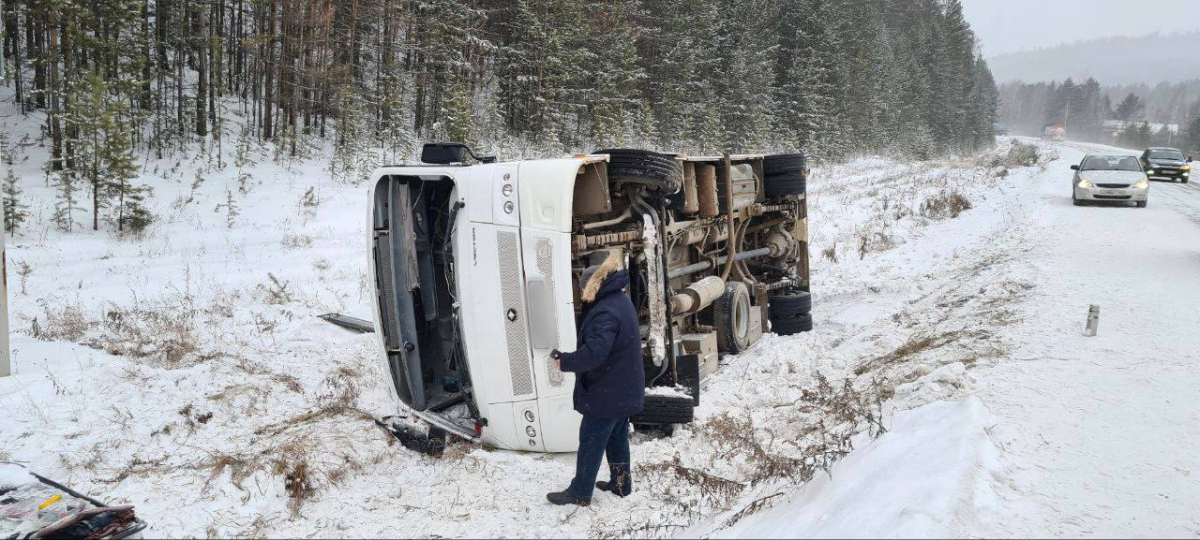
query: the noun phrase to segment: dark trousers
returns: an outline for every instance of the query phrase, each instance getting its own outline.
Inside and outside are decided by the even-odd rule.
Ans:
[[[630,469],[630,451],[628,438],[629,426],[628,418],[613,419],[591,418],[585,416],[580,424],[579,447],[577,455],[576,474],[567,491],[571,495],[582,500],[591,500],[602,459],[606,456],[609,464],[611,489],[618,494],[624,496],[632,492]]]

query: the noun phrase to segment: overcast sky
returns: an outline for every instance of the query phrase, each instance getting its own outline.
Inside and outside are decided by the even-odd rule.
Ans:
[[[966,18],[982,42],[984,57],[991,57],[995,55],[1101,37],[1116,36],[1138,36],[1156,32],[1169,33],[1200,29],[1200,0],[962,0]]]

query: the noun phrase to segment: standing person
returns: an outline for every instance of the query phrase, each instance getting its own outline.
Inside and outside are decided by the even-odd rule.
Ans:
[[[562,371],[576,373],[573,398],[575,410],[582,414],[575,476],[566,491],[549,493],[546,498],[555,505],[574,504],[587,507],[590,503],[594,486],[622,497],[629,495],[633,489],[630,472],[629,417],[643,412],[645,376],[637,313],[632,301],[623,291],[630,281],[628,271],[623,269],[624,257],[620,249],[611,252],[600,266],[587,268],[582,279],[582,320],[577,337],[578,349],[574,352],[552,351],[551,356],[557,360]],[[606,454],[611,474],[609,481],[595,482],[601,463]]]

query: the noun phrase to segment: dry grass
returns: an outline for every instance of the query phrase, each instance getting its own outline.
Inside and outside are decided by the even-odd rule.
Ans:
[[[268,273],[268,278],[269,282],[265,284],[260,284],[255,288],[264,296],[264,300],[267,304],[276,305],[283,305],[289,303],[293,300],[292,294],[289,289],[290,283],[280,279],[272,273]]]
[[[286,233],[281,240],[281,245],[285,250],[302,249],[311,248],[314,242],[313,237],[307,235],[301,234]]]
[[[128,357],[153,366],[171,369],[191,366],[198,362],[214,358],[217,353],[201,351],[200,323],[205,312],[195,306],[191,295],[176,292],[155,303],[135,299],[131,306],[108,304],[99,316],[88,316],[78,304],[67,303],[54,307],[44,306],[44,320],[35,318],[32,324],[32,335],[41,340],[77,342],[115,355]],[[135,373],[126,373],[132,378]]]
[[[864,431],[874,438],[885,433],[882,410],[884,402],[894,396],[891,388],[876,380],[858,389],[848,379],[841,385],[831,384],[822,374],[816,374],[816,385],[802,391],[796,403],[782,405],[791,410],[789,425],[799,432],[780,438],[769,428],[755,423],[750,410],[730,411],[709,418],[698,427],[699,438],[708,444],[708,455],[702,457],[700,462],[738,464],[738,478],[722,477],[712,473],[710,468],[686,466],[677,453],[673,460],[639,465],[636,470],[641,485],[650,485],[656,499],[675,501],[674,515],[700,517],[735,510],[734,504],[757,486],[783,480],[793,483],[807,482],[821,472],[828,473],[836,461],[852,451],[852,437]],[[777,495],[768,495],[746,503],[725,521],[726,527],[769,506]],[[652,524],[633,520],[617,531],[617,536],[636,536],[664,532],[658,518]]]
[[[973,208],[971,203],[959,190],[948,190],[944,189],[929,197],[921,204],[920,214],[929,219],[939,219],[956,218],[964,211]]]
[[[1031,167],[1037,165],[1041,156],[1037,146],[1018,142],[1014,142],[1005,155],[995,157],[992,163],[992,167],[1004,167],[1008,168]]]
[[[873,252],[889,250],[897,246],[896,238],[887,231],[865,231],[859,233],[858,242],[858,252],[860,256],[860,260],[865,259],[866,255]]]
[[[341,366],[322,381],[321,386],[322,390],[317,399],[319,405],[323,407],[342,408],[352,408],[355,403],[360,392],[360,387],[358,381],[361,375],[358,371],[348,366]]]
[[[654,485],[663,485],[676,484],[680,481],[699,489],[701,499],[710,501],[714,506],[725,507],[747,487],[745,483],[716,476],[702,470],[685,466],[681,463],[680,456],[676,454],[672,461],[646,464],[636,466],[636,471],[639,477],[647,479]]]
[[[198,310],[182,306],[178,309],[170,307],[145,309],[112,306],[106,311],[101,329],[103,333],[88,344],[95,348],[102,349],[111,354],[140,359],[153,365],[170,369],[190,366],[184,360],[195,360],[200,341],[197,325]]]
[[[347,417],[343,420],[373,421],[374,415],[360,409],[342,406],[326,406],[295,416],[279,422],[261,427],[255,430],[255,435],[272,437],[294,430],[303,430],[311,424],[328,419],[340,417]]]
[[[255,430],[252,447],[234,452],[214,452],[194,465],[195,469],[209,473],[203,487],[207,492],[217,479],[228,473],[230,481],[240,489],[245,489],[243,482],[256,475],[264,474],[281,482],[289,497],[289,508],[297,516],[304,503],[312,498],[324,486],[340,483],[352,474],[380,461],[387,455],[387,451],[373,455],[363,456],[354,450],[363,444],[362,440],[348,436],[335,435],[330,422],[341,425],[347,422],[371,422],[373,417],[362,411],[351,409],[320,409]]]
[[[31,334],[34,338],[49,341],[55,341],[59,340],[77,342],[85,336],[92,323],[85,316],[80,305],[76,304],[65,304],[57,307],[43,306],[44,312],[44,323],[35,317],[32,323]]]
[[[822,254],[825,259],[828,260],[834,264],[838,264],[837,248],[836,241],[835,243],[829,247],[823,249]]]
[[[95,478],[96,482],[108,484],[114,484],[119,483],[131,477],[145,477],[153,475],[159,475],[170,470],[176,470],[177,468],[167,466],[167,458],[163,457],[152,459],[146,459],[135,456],[129,463],[118,469],[112,477],[104,478]]]
[[[967,342],[987,342],[993,337],[993,333],[983,330],[953,330],[930,335],[922,334],[913,336],[901,346],[886,354],[868,360],[854,370],[854,374],[861,375],[885,367],[904,363],[919,355],[944,348],[951,345]]]

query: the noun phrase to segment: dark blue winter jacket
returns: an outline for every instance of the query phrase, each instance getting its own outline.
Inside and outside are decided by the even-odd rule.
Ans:
[[[574,393],[574,409],[587,417],[612,419],[629,417],[641,413],[644,405],[645,379],[637,314],[634,305],[622,289],[629,284],[628,271],[620,270],[592,277],[603,280],[589,303],[587,291],[584,296],[584,316],[578,332],[577,351],[560,355],[562,370],[576,373]]]

